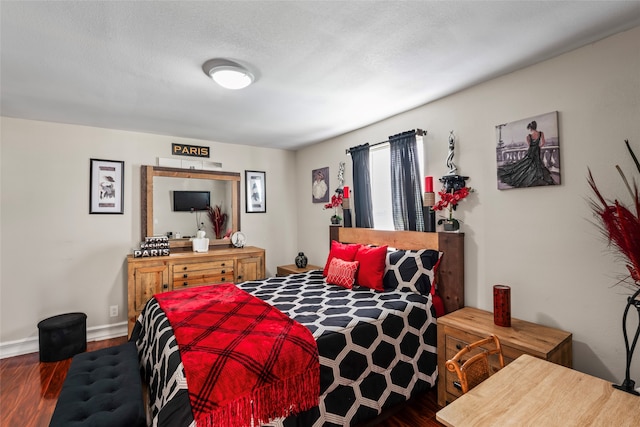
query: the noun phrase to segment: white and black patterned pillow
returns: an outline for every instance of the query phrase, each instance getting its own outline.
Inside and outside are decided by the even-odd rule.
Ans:
[[[443,252],[429,249],[424,249],[415,251],[411,250],[400,250],[388,253],[386,260],[385,273],[383,281],[385,290],[391,290],[396,289],[402,291],[408,291],[424,295],[432,294],[432,287],[435,283],[435,278],[436,270]]]

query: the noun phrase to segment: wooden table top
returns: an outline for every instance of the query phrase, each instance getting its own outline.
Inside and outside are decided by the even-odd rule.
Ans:
[[[523,355],[473,389],[436,413],[436,419],[447,426],[452,427],[511,426],[517,427],[528,426],[562,427],[575,426],[637,427],[640,423],[640,397],[613,388],[610,382],[528,355]]]

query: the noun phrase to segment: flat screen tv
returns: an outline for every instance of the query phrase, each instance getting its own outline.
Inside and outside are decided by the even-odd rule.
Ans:
[[[210,191],[173,191],[173,211],[199,211],[206,210],[210,205]]]

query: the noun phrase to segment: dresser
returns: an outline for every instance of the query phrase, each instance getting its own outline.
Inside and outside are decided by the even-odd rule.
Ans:
[[[128,333],[130,334],[137,319],[145,304],[154,294],[164,292],[211,284],[263,279],[265,275],[265,253],[264,249],[253,247],[212,249],[205,253],[185,252],[178,252],[164,257],[146,257],[136,258],[131,255],[127,256],[128,270]]]
[[[484,338],[491,334],[495,334],[500,340],[505,364],[509,364],[520,356],[526,354],[568,367],[572,367],[572,333],[513,318],[511,320],[511,327],[502,327],[494,324],[492,312],[470,307],[465,307],[437,319],[438,351],[438,405],[444,406],[461,396],[461,392],[457,385],[458,378],[454,372],[449,372],[445,367],[446,361],[452,358],[463,347],[473,342]],[[493,371],[498,371],[497,361],[491,361]],[[477,348],[471,355],[483,351]]]

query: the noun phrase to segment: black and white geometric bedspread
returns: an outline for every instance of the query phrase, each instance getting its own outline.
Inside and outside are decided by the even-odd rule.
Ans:
[[[376,292],[366,288],[347,289],[326,283],[320,270],[307,273],[241,283],[238,287],[269,303],[307,327],[317,340],[321,367],[321,394],[319,406],[297,416],[274,421],[268,426],[348,426],[376,416],[385,408],[406,400],[417,392],[434,387],[437,375],[436,326],[430,297],[404,292]],[[152,298],[148,308],[150,316],[141,315],[139,321],[143,331],[138,340],[143,366],[150,370],[150,394],[155,425],[188,426],[193,420],[180,406],[189,405],[184,376],[176,344],[165,317]],[[161,349],[149,345],[153,334],[160,337]]]

